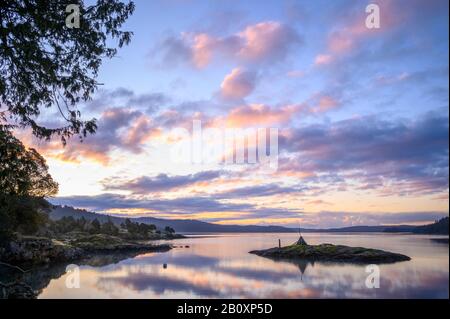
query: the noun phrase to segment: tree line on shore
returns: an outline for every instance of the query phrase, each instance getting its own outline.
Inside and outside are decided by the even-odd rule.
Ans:
[[[71,216],[65,216],[58,220],[49,222],[48,230],[54,234],[59,235],[72,232],[80,232],[92,234],[102,234],[125,237],[131,239],[150,239],[155,235],[160,235],[163,233],[170,235],[174,234],[175,230],[167,225],[163,230],[158,230],[155,225],[135,222],[128,218],[118,226],[109,219],[105,222],[102,223],[96,218],[91,221],[88,220],[83,217],[76,219]]]

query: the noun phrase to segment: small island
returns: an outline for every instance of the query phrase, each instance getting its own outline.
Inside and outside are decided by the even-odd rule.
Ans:
[[[264,257],[276,259],[300,259],[314,261],[367,264],[376,264],[391,263],[403,261],[409,261],[411,258],[405,255],[374,249],[359,247],[352,247],[341,245],[335,245],[326,243],[317,245],[308,245],[302,236],[300,239],[294,244],[288,246],[271,248],[263,250],[258,250],[250,251],[249,253]]]

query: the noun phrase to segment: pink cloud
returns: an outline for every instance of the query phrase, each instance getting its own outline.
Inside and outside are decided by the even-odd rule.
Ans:
[[[400,25],[405,20],[406,16],[401,7],[394,1],[386,0],[378,4],[380,7],[380,29],[374,28],[370,29],[366,27],[366,22],[367,14],[362,6],[359,10],[355,10],[356,14],[354,14],[337,24],[329,33],[327,41],[327,52],[317,55],[315,61],[315,65],[321,65],[328,64],[335,61],[339,57],[350,53],[358,48],[364,40],[370,39],[378,35],[388,32],[392,32],[394,28]]]
[[[98,121],[98,129],[95,134],[87,136],[82,144],[72,139],[64,148],[58,139],[54,139],[48,142],[44,141],[39,141],[32,137],[30,132],[23,132],[22,135],[27,144],[38,149],[38,151],[46,156],[58,159],[62,161],[80,163],[84,158],[104,165],[111,164],[110,152],[115,149],[120,149],[138,153],[142,151],[142,146],[151,138],[159,135],[160,131],[158,126],[154,126],[152,119],[140,111],[124,108],[109,108],[102,113]]]
[[[226,99],[241,99],[247,96],[254,90],[255,86],[256,76],[254,72],[247,71],[240,68],[235,68],[225,77],[221,85],[221,95]]]
[[[294,70],[287,72],[286,76],[293,78],[299,78],[304,76],[305,74],[305,72],[300,70]]]
[[[146,142],[152,138],[161,135],[161,130],[155,126],[152,120],[148,116],[142,115],[130,126],[122,139],[123,144],[131,150],[137,153],[141,152],[141,146]]]
[[[218,37],[205,33],[182,33],[180,38],[166,40],[163,44],[163,49],[165,50],[166,60],[184,60],[189,59],[192,64],[198,68],[203,68],[212,62],[215,56],[220,56],[229,58],[243,62],[257,63],[261,63],[270,61],[271,63],[283,60],[288,54],[290,49],[295,45],[301,42],[300,37],[295,30],[288,26],[278,22],[272,21],[267,21],[248,26],[241,31],[224,37]]]
[[[192,46],[192,52],[193,56],[192,57],[194,65],[199,68],[202,68],[209,64],[209,63],[212,58],[213,52],[217,43],[216,39],[213,38],[207,34],[203,33],[202,34],[198,34],[194,36],[194,40]]]
[[[299,37],[294,30],[278,22],[268,21],[249,26],[242,32],[237,35],[244,40],[244,44],[240,49],[237,54],[241,57],[247,60],[254,61],[270,58],[277,58],[281,59],[285,57],[291,44],[299,41]]]
[[[332,62],[332,56],[327,54],[320,54],[316,56],[315,61],[315,65],[321,65],[330,64],[328,63]]]
[[[317,102],[315,106],[312,107],[311,111],[315,113],[320,113],[328,111],[335,108],[339,105],[338,101],[332,97],[327,95],[322,95],[317,98]]]

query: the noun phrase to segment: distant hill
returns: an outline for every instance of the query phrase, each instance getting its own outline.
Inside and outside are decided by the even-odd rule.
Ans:
[[[132,219],[133,221],[142,223],[155,225],[157,228],[162,229],[167,226],[174,228],[178,232],[188,233],[191,232],[297,232],[298,230],[280,226],[263,226],[251,225],[247,226],[235,225],[223,225],[204,222],[196,220],[164,219],[149,217],[137,217]],[[92,220],[96,218],[101,222],[105,222],[110,218],[112,222],[118,225],[125,221],[125,218],[105,215],[92,212],[67,206],[55,206],[53,210],[50,213],[50,218],[54,220],[58,220],[62,218],[71,216],[77,219],[83,217],[87,220]]]
[[[211,223],[195,220],[167,219],[163,219],[151,217],[135,217],[132,221],[148,224],[154,224],[157,228],[162,229],[167,226],[174,228],[176,232],[185,233],[212,233],[221,232],[236,233],[240,232],[249,233],[263,232],[272,233],[289,233],[298,232],[298,229],[279,226],[239,225],[224,225]],[[349,233],[364,232],[412,232],[417,229],[422,229],[419,227],[426,227],[435,225],[435,224],[417,227],[409,225],[393,226],[355,226],[339,228],[323,229],[301,229],[301,231],[306,233],[311,232],[326,232],[341,233],[345,232]],[[83,217],[88,220],[92,220],[96,218],[101,222],[105,222],[110,218],[112,222],[118,225],[125,221],[125,218],[105,215],[92,212],[67,206],[55,206],[50,215],[50,219],[57,220],[65,216],[71,216],[77,219]],[[447,235],[448,233],[448,216],[447,218]],[[429,228],[424,228],[419,231],[425,231]]]
[[[53,210],[49,214],[50,219],[54,220],[58,220],[64,217],[68,217],[72,216],[73,218],[78,219],[83,217],[87,220],[91,221],[97,219],[102,223],[106,222],[109,218],[116,224],[123,223],[124,219],[117,217],[110,216],[87,211],[83,209],[79,209],[68,206],[53,206]]]
[[[414,228],[412,232],[418,234],[435,234],[448,235],[449,233],[449,217],[445,217],[440,220],[435,222],[435,223],[429,225],[419,226]]]

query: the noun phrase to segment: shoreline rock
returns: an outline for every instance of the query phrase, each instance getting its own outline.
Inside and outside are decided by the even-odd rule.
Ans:
[[[89,235],[79,235],[67,238],[57,239],[51,239],[43,237],[22,236],[9,242],[6,246],[0,248],[0,261],[17,266],[29,266],[46,264],[58,262],[74,261],[90,257],[94,254],[111,253],[144,252],[152,252],[156,251],[161,252],[170,250],[173,246],[166,244],[152,244],[147,241],[135,241],[127,240],[114,236],[102,234]]]
[[[403,261],[409,261],[411,258],[405,255],[381,250],[359,247],[352,247],[340,245],[327,244],[311,245],[294,244],[289,246],[271,248],[263,250],[258,250],[250,251],[249,253],[264,257],[276,259],[283,259],[287,260],[292,259],[300,259],[314,261],[345,263],[368,264],[378,264],[391,263]]]
[[[66,266],[70,263],[81,265],[102,266],[116,263],[125,259],[134,257],[140,254],[152,252],[165,252],[171,250],[172,246],[168,244],[152,244],[147,241],[132,241],[113,236],[101,234],[91,235],[79,235],[58,239],[52,239],[41,237],[21,236],[0,248],[0,299],[10,298],[29,299],[37,298],[41,290],[47,286],[51,279],[59,277],[65,273]]]

